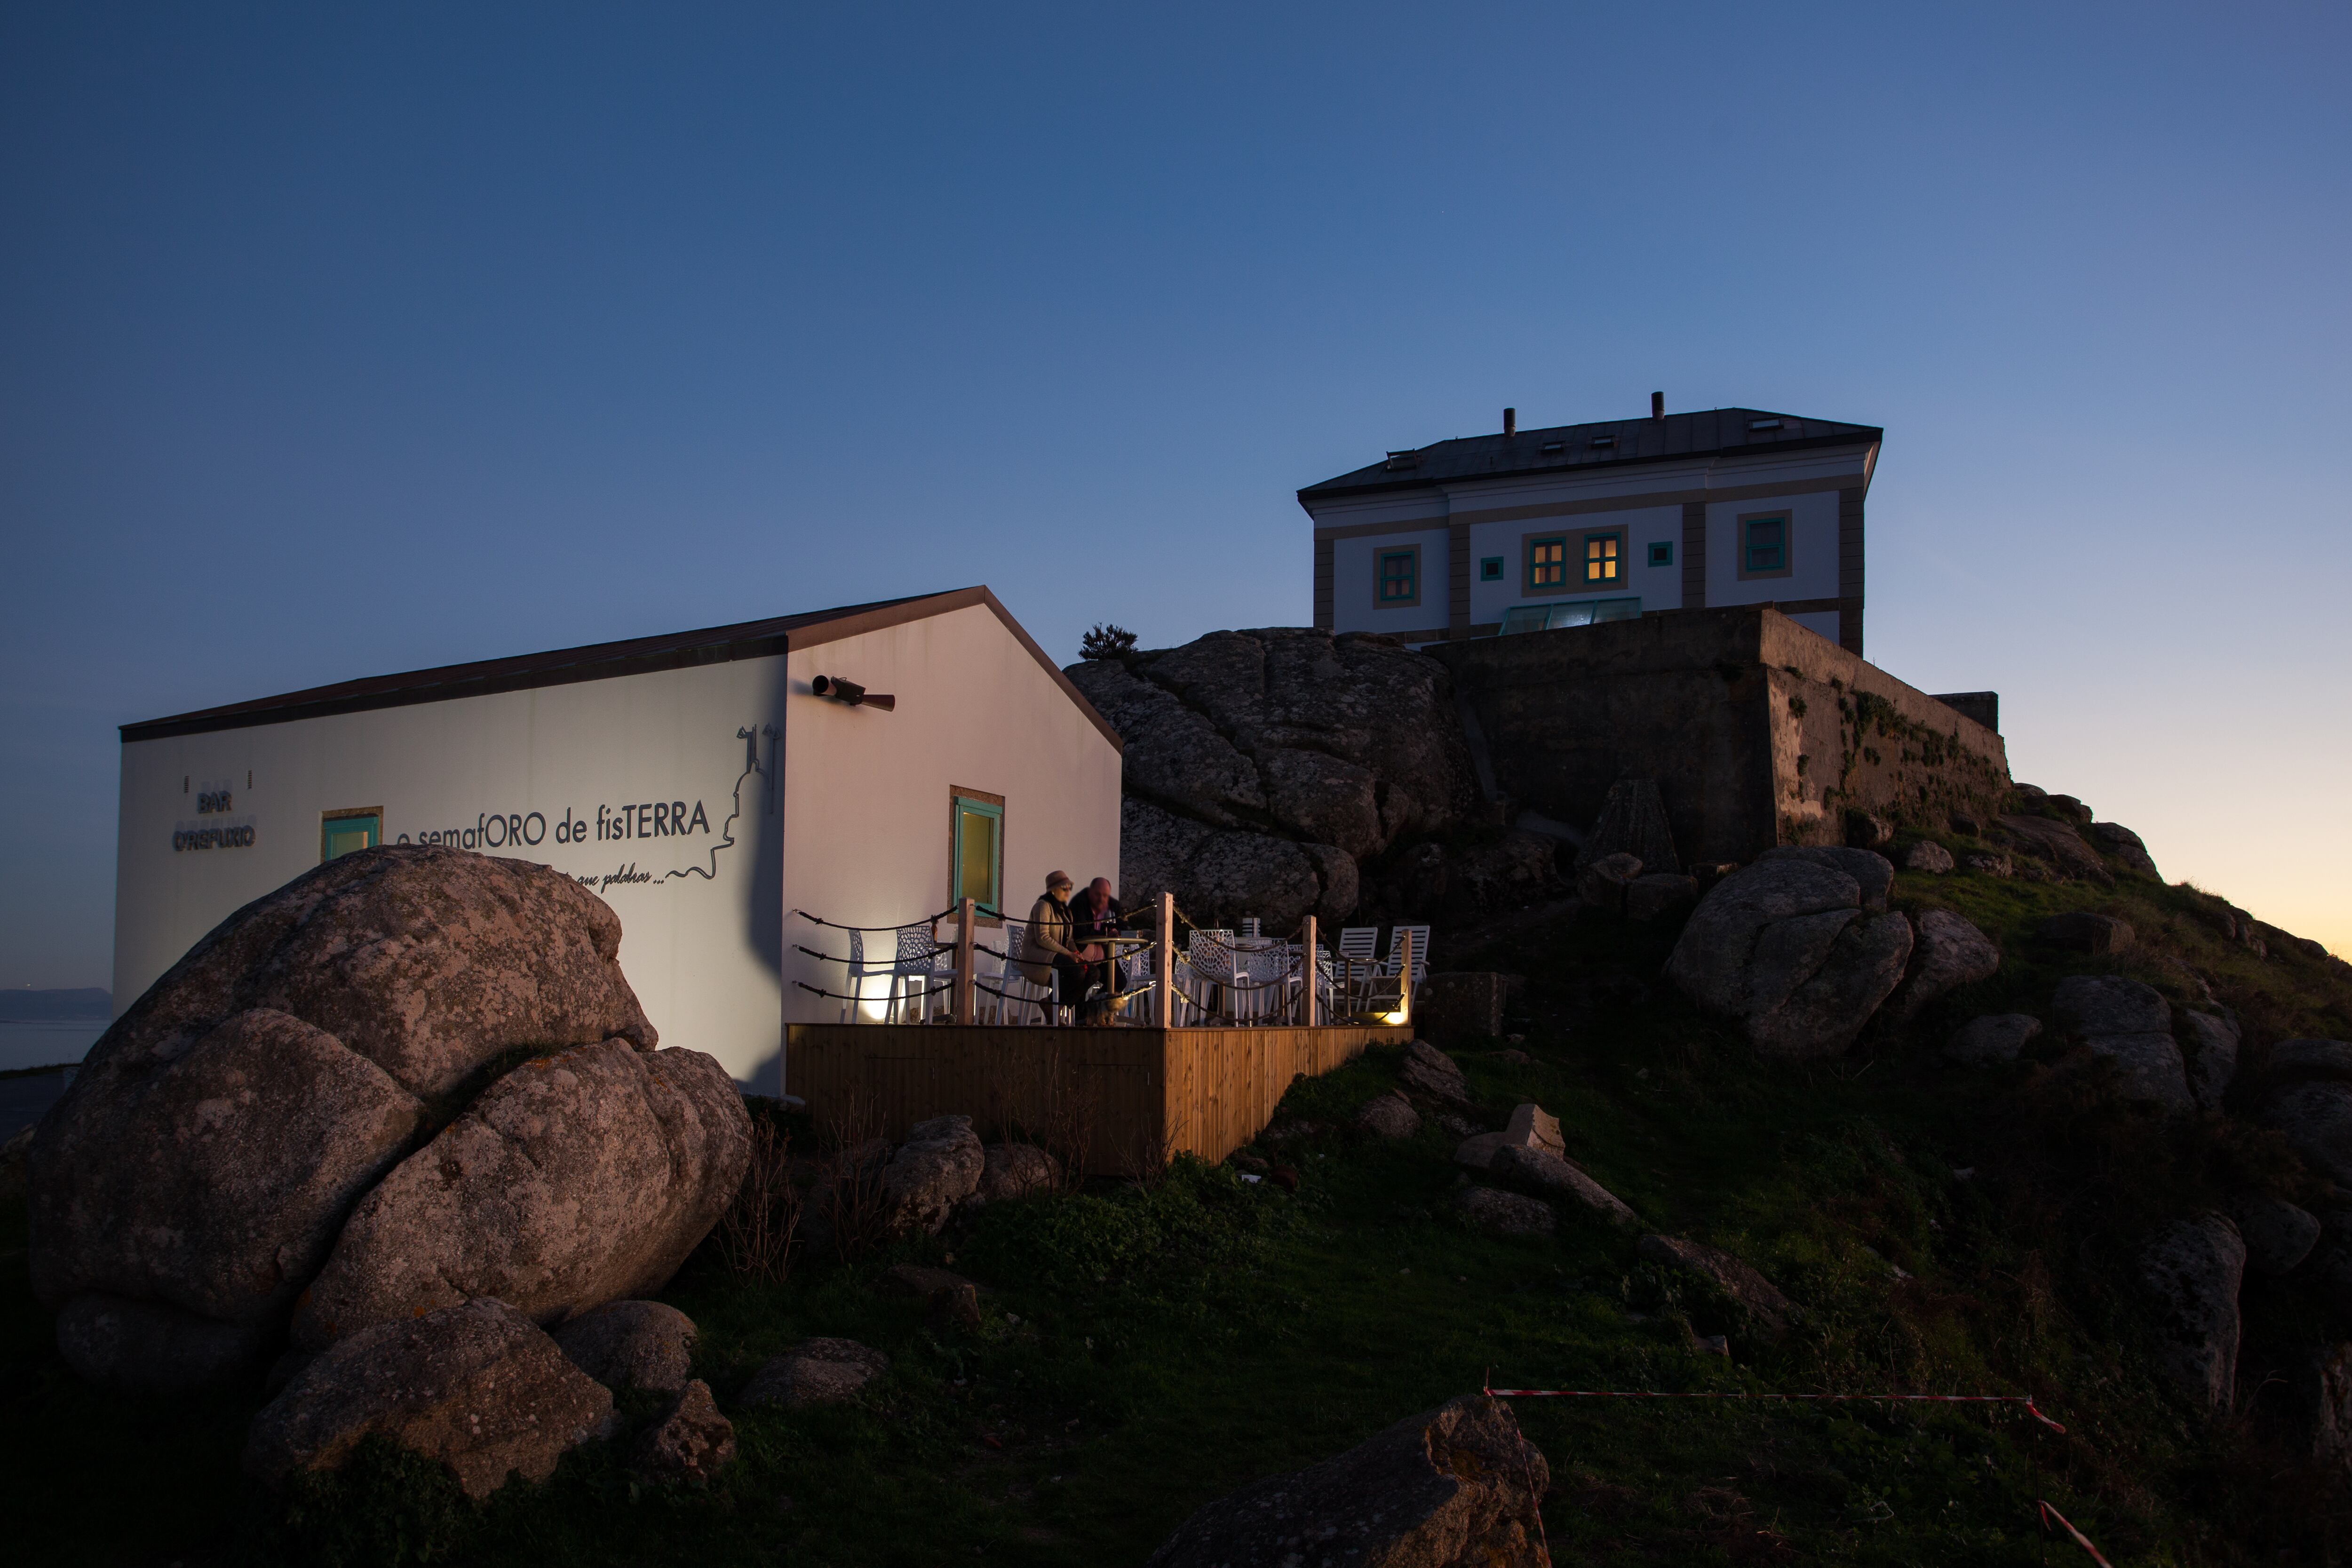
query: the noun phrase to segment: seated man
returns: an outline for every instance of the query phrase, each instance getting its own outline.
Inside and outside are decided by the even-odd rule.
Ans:
[[[1017,966],[1025,978],[1035,984],[1051,987],[1058,981],[1059,1002],[1069,1005],[1083,1002],[1087,978],[1087,967],[1078,956],[1069,897],[1074,885],[1068,875],[1057,869],[1047,876],[1045,893],[1036,900],[1028,917],[1022,960]],[[1048,1022],[1057,1021],[1049,1015]]]
[[[1090,1021],[1103,1022],[1115,1014],[1112,999],[1118,994],[1120,986],[1117,947],[1108,940],[1119,935],[1124,914],[1107,879],[1097,878],[1070,905],[1075,924],[1074,942],[1087,968],[1088,985],[1100,987],[1105,998],[1090,1009]]]

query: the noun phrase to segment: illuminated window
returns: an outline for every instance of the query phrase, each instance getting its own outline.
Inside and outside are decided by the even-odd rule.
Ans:
[[[952,827],[950,902],[957,903],[968,896],[991,915],[1002,914],[1003,798],[981,792],[951,788]]]
[[[1564,589],[1568,586],[1567,565],[1568,541],[1565,536],[1532,537],[1528,544],[1527,590],[1532,592]]]
[[[326,812],[322,816],[321,863],[381,844],[381,807]]]
[[[1623,582],[1622,539],[1619,532],[1586,534],[1583,539],[1584,583],[1588,587],[1613,585]]]
[[[1759,577],[1785,577],[1791,574],[1790,518],[1786,511],[1744,515],[1738,520],[1739,536],[1738,575],[1743,579]]]

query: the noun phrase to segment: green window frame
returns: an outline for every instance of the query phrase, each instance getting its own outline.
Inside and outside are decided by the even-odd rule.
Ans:
[[[1419,604],[1419,552],[1417,547],[1380,551],[1376,557],[1376,603],[1382,607],[1412,607]]]
[[[1626,542],[1623,529],[1588,531],[1582,534],[1580,542],[1580,584],[1586,589],[1618,587],[1626,582]]]
[[[1505,558],[1500,556],[1482,558],[1480,564],[1480,580],[1484,582],[1499,582],[1505,580]]]
[[[1525,591],[1530,593],[1554,593],[1567,591],[1570,586],[1568,575],[1569,540],[1567,534],[1529,535],[1525,545]]]
[[[320,864],[359,850],[380,846],[382,842],[382,807],[331,810],[322,814]]]
[[[1738,575],[1741,580],[1787,577],[1792,574],[1793,518],[1787,510],[1769,512],[1744,514],[1738,519]]]
[[[963,898],[971,897],[979,909],[992,917],[1002,917],[1004,802],[1003,797],[951,786],[950,902],[959,905]]]
[[[1665,567],[1674,565],[1675,547],[1671,541],[1651,542],[1647,548],[1648,564],[1652,567]]]

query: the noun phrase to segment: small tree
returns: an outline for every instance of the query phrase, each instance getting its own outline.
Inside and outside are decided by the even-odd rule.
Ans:
[[[1135,634],[1115,624],[1097,623],[1082,639],[1080,652],[1082,659],[1099,660],[1118,658],[1134,652],[1137,641]]]

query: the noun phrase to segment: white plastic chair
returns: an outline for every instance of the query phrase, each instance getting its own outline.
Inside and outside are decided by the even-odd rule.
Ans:
[[[1354,1013],[1374,971],[1377,956],[1378,927],[1342,928],[1339,935],[1338,957],[1346,963],[1347,974],[1342,987],[1346,1000],[1346,1011]]]
[[[1223,929],[1195,929],[1188,941],[1188,960],[1196,981],[1195,1001],[1203,1015],[1211,1017],[1226,1016],[1234,997],[1234,955],[1231,947],[1234,932]],[[1219,990],[1223,990],[1225,1007],[1217,1006]]]
[[[902,928],[897,931],[897,958],[892,969],[892,1000],[885,1016],[898,1022],[925,1022],[943,996],[942,984],[951,980],[952,950],[933,938],[923,928]]]
[[[1430,927],[1426,925],[1400,925],[1392,928],[1389,952],[1381,966],[1383,975],[1393,976],[1398,973],[1404,937],[1409,933],[1412,939],[1412,972],[1411,978],[1416,985],[1426,975]]]

